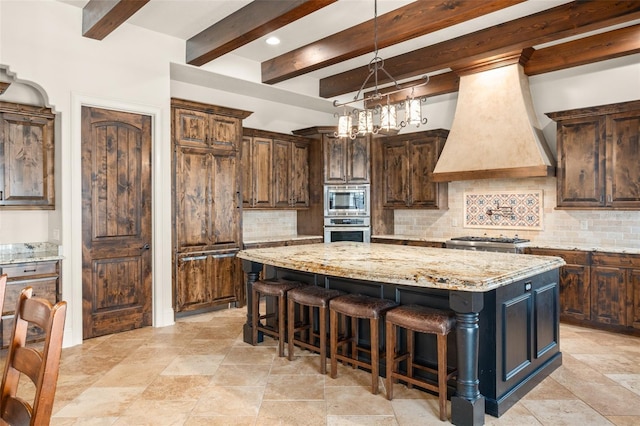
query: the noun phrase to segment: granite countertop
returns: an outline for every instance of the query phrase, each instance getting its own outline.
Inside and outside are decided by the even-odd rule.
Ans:
[[[600,246],[595,246],[582,244],[562,243],[538,242],[532,240],[527,247],[545,249],[570,250],[601,252],[628,254],[636,254],[640,255],[640,248],[628,247]],[[450,238],[440,237],[429,237],[412,235],[392,234],[387,234],[385,235],[373,235],[372,238],[399,240],[437,242],[445,242]]]
[[[45,242],[43,243],[24,243],[6,244],[0,245],[0,264],[10,264],[60,260],[64,258],[63,256],[59,254],[59,246],[52,243]]]
[[[249,244],[266,243],[288,241],[313,240],[318,238],[323,239],[323,235],[283,235],[281,236],[257,237],[249,239],[246,239],[242,242],[245,244]]]
[[[483,252],[424,247],[346,242],[338,242],[244,250],[236,254],[239,258],[283,268],[340,277],[421,287],[483,292],[563,266],[565,262],[559,257],[523,255],[507,253]]]

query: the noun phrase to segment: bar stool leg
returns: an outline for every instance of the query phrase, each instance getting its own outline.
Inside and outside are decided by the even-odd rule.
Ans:
[[[319,307],[319,331],[320,363],[320,371],[322,375],[326,374],[326,337],[327,339],[326,330],[326,307]]]
[[[371,360],[372,390],[372,394],[378,394],[379,368],[379,330],[378,328],[379,322],[377,318],[371,318],[370,321],[371,333],[370,331],[371,339]]]
[[[252,289],[252,309],[251,307],[253,313],[252,318],[252,344],[255,345],[258,343],[258,324],[260,319],[259,304],[259,300],[260,296],[258,292]]]
[[[438,334],[437,337],[438,365],[438,382],[439,404],[440,420],[444,421],[447,420],[447,410],[446,410],[447,394],[447,335]]]
[[[295,326],[295,318],[295,301],[288,299],[287,302],[287,313],[289,320],[287,325],[288,331],[288,360],[291,361],[293,360],[294,344],[293,342],[294,338],[295,330],[294,332]]]
[[[338,327],[337,321],[338,313],[330,309],[330,356],[331,358],[330,375],[331,378],[335,379],[337,375],[337,361],[336,357],[337,353]]]
[[[413,378],[413,373],[414,369],[413,365],[415,336],[414,331],[406,328],[407,350],[407,375],[409,378]],[[409,382],[406,386],[410,389],[413,388],[413,384]]]
[[[386,392],[388,401],[393,399],[393,384],[395,381],[392,376],[396,363],[395,359],[396,343],[396,328],[391,322],[387,322],[386,325],[387,344],[386,347]]]
[[[278,325],[278,330],[279,334],[278,343],[278,349],[279,357],[284,357],[284,345],[286,333],[286,323],[285,319],[286,317],[285,308],[286,298],[283,296],[278,296],[278,319],[277,317]]]
[[[351,358],[356,359],[358,358],[357,344],[358,338],[358,327],[359,319],[355,317],[348,317],[351,325],[351,350]],[[351,363],[353,369],[356,369],[357,367],[356,363]]]

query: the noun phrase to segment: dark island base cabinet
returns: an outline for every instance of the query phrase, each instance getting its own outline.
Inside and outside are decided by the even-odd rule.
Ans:
[[[449,395],[452,401],[452,424],[484,424],[484,413],[499,417],[563,363],[559,343],[559,279],[558,270],[549,271],[485,293],[442,290],[347,279],[276,268],[243,260],[243,269],[248,275],[247,285],[262,272],[265,276],[297,280],[329,288],[393,300],[403,304],[415,303],[441,309],[451,309],[456,312],[457,328],[449,337],[448,365],[461,371],[457,383],[449,382]],[[416,359],[427,364],[436,365],[437,357],[433,336],[417,335]],[[360,344],[368,345],[368,321],[360,324]],[[472,359],[476,344],[478,349],[477,355],[478,365],[461,365],[465,359]],[[244,330],[244,342],[251,343],[251,328],[249,318]],[[384,343],[384,322],[380,327],[380,340]],[[474,378],[479,379],[479,388],[474,390]],[[384,375],[384,360],[381,360],[380,372]],[[249,307],[251,302],[249,290],[247,291]],[[269,311],[275,306],[268,306]]]

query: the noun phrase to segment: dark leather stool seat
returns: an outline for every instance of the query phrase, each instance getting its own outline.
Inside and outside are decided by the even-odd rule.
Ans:
[[[270,280],[258,280],[252,283],[252,345],[258,344],[258,335],[259,331],[272,337],[278,339],[278,356],[284,357],[284,343],[286,339],[286,295],[289,290],[306,285],[308,285],[300,282],[281,279],[274,279]],[[270,313],[260,314],[259,306],[260,296],[273,297],[277,298],[277,313]],[[275,325],[272,326],[267,323],[262,324],[261,320],[265,320],[270,318],[275,318]]]
[[[415,385],[434,392],[439,396],[439,412],[440,420],[447,420],[446,404],[447,398],[447,381],[456,375],[456,370],[447,368],[447,336],[455,327],[456,322],[453,312],[424,307],[416,305],[403,305],[386,312],[386,377],[387,399],[391,400],[393,396],[393,383],[399,379],[407,383],[408,388]],[[414,346],[415,332],[437,335],[437,344],[438,364],[436,369],[414,363]],[[398,327],[406,329],[406,351],[396,353],[397,332]],[[436,375],[436,379],[418,377],[414,377],[414,368]],[[399,369],[399,362],[406,360],[406,374]]]
[[[288,313],[288,359],[293,360],[294,345],[301,347],[320,354],[320,366],[319,370],[321,374],[326,374],[327,334],[327,310],[330,300],[345,293],[337,290],[310,285],[292,289],[287,293]],[[295,305],[300,305],[299,321],[295,321]],[[318,326],[316,331],[314,313],[314,308],[318,309]]]
[[[349,294],[331,299],[329,306],[330,314],[331,377],[335,378],[337,374],[337,361],[339,360],[347,364],[352,364],[354,368],[358,366],[370,370],[372,377],[372,394],[378,394],[378,386],[380,350],[379,333],[379,320],[384,317],[385,312],[398,305],[393,301],[356,294]],[[370,325],[370,348],[363,347],[358,344],[358,319],[369,319]],[[359,359],[359,352],[370,353],[370,363]],[[338,325],[339,315],[343,320],[343,335],[338,335]],[[347,319],[351,324],[350,330],[345,329]],[[350,348],[348,354],[346,348]]]

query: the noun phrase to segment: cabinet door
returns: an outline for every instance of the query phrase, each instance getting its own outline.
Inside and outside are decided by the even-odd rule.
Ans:
[[[274,203],[275,207],[285,208],[290,207],[292,203],[291,182],[291,168],[292,143],[287,141],[273,140],[273,185]]]
[[[408,176],[407,144],[403,141],[383,141],[383,203],[384,207],[406,207],[408,203],[408,184],[407,180]]]
[[[252,207],[261,208],[273,207],[273,190],[272,181],[273,177],[272,156],[273,148],[271,139],[254,137],[252,143],[251,165],[252,175]]]
[[[591,271],[591,320],[602,324],[617,325],[626,325],[626,296],[625,269],[614,267],[592,266]]]
[[[627,283],[627,295],[629,303],[628,318],[627,325],[640,330],[640,269],[629,269],[627,275],[628,278]]]
[[[55,208],[54,191],[54,129],[53,118],[49,119],[43,117],[6,113],[1,115],[0,130],[0,206],[33,206],[39,208],[51,209]]]
[[[213,207],[211,190],[213,183],[212,157],[210,150],[206,149],[177,146],[175,154],[175,216],[176,248],[178,252],[187,249],[199,249],[204,250],[212,244],[212,236],[214,232]],[[229,221],[232,217],[226,217],[225,221]]]
[[[309,207],[309,144],[305,143],[293,143],[292,146],[291,173],[292,206],[297,207]]]
[[[363,184],[370,183],[370,138],[366,136],[362,137],[357,137],[356,139],[347,141],[348,147],[348,154],[346,166],[347,168],[347,174],[346,178],[348,183],[359,184]]]
[[[579,320],[589,320],[591,307],[590,300],[589,271],[590,267],[582,265],[567,264],[560,269],[560,308],[562,317],[570,317]]]
[[[178,256],[176,268],[175,287],[175,310],[178,312],[198,309],[206,306],[212,299],[212,295],[210,265],[207,255],[190,255],[186,256]]]
[[[251,208],[253,205],[253,175],[254,177],[252,158],[253,138],[244,136],[242,140],[241,153],[241,163],[242,187],[241,191],[242,197],[243,208]]]
[[[237,168],[237,157],[233,155],[211,155],[211,190],[207,202],[210,206],[212,232],[209,237],[213,249],[228,248],[239,248],[241,243],[241,215],[239,185],[239,176]]]
[[[217,150],[230,151],[237,151],[240,138],[239,137],[242,133],[241,125],[238,119],[215,114],[210,114],[210,130],[209,141],[210,147]]]
[[[640,208],[640,148],[639,144],[640,138],[640,115],[638,111],[615,114],[607,117],[607,128],[611,139],[607,144],[607,205],[619,208]]]
[[[208,146],[209,114],[199,111],[176,108],[174,111],[174,131],[175,143],[180,145],[198,147],[203,148]]]
[[[419,140],[409,142],[408,150],[409,174],[409,205],[416,207],[436,207],[438,203],[438,185],[430,179],[439,155],[438,146],[435,140]]]
[[[212,294],[213,300],[218,301],[226,300],[230,301],[236,299],[236,295],[237,289],[241,282],[240,272],[237,267],[238,263],[235,259],[235,252],[227,253],[214,254],[210,256],[211,266],[211,279],[213,283]]]
[[[350,140],[332,137],[333,136],[323,135],[324,151],[324,180],[326,184],[343,184],[347,182],[347,144]]]
[[[558,195],[558,207],[599,207],[604,205],[605,199],[605,138],[605,117],[588,117],[579,119],[566,120],[558,123],[558,168],[557,173]]]

